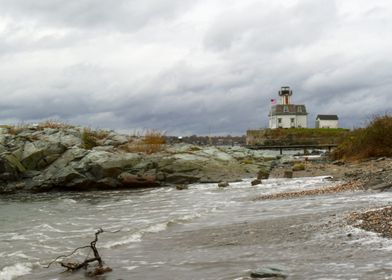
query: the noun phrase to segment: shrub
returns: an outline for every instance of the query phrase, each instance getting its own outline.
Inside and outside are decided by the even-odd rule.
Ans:
[[[94,130],[90,128],[84,128],[81,135],[82,143],[82,147],[86,149],[91,149],[95,147],[100,145],[99,140],[102,140],[108,137],[110,133],[108,131],[102,130]]]
[[[250,158],[245,158],[247,159],[243,159],[242,162],[244,164],[253,164],[253,160]]]
[[[373,157],[377,157],[386,156],[388,157],[392,156],[392,116],[388,115],[374,117],[365,128],[359,128],[352,131],[346,139],[336,148],[332,154],[332,159],[357,160]]]
[[[305,164],[303,163],[297,163],[292,167],[292,171],[301,171],[305,170]]]
[[[98,146],[96,139],[93,132],[90,128],[84,128],[82,134],[81,133],[82,147],[85,149],[91,149],[97,146]]]

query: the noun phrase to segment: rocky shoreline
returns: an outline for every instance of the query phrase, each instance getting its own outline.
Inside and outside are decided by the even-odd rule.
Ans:
[[[197,146],[185,144],[160,145],[144,143],[141,137],[123,135],[110,131],[94,131],[76,127],[62,125],[56,126],[43,126],[38,125],[18,128],[12,127],[0,127],[0,194],[7,194],[19,192],[78,191],[113,189],[122,189],[164,186],[172,186],[195,183],[211,183],[225,181],[238,181],[244,178],[255,177],[259,174],[261,178],[267,178],[274,163],[272,158],[265,158],[262,152],[250,150],[242,147],[225,147]]]
[[[184,189],[187,184],[196,183],[213,183],[238,181],[244,178],[258,178],[257,184],[262,183],[261,179],[283,177],[288,174],[295,177],[330,176],[330,179],[344,182],[334,187],[297,192],[281,193],[255,198],[255,200],[286,199],[310,195],[321,195],[339,192],[362,190],[387,191],[392,187],[392,158],[376,158],[354,163],[346,163],[341,161],[331,162],[324,157],[265,157],[264,152],[238,147],[229,147],[197,146],[186,144],[177,144],[167,145],[153,153],[146,153],[133,148],[140,144],[141,138],[118,134],[112,131],[107,132],[95,131],[95,145],[87,147],[83,128],[69,126],[47,127],[38,125],[19,128],[0,127],[0,194],[10,194],[24,192],[70,191],[106,190],[168,186]],[[364,213],[353,213],[349,218],[349,223],[360,228],[380,233],[386,237],[392,237],[390,223],[392,216],[390,205],[378,210]],[[300,164],[303,168],[294,168]]]
[[[305,169],[300,171],[293,171],[293,177],[330,176],[331,179],[344,182],[335,186],[326,188],[294,192],[286,192],[261,196],[254,199],[256,200],[289,199],[306,196],[322,195],[350,191],[362,191],[379,192],[390,191],[392,187],[392,158],[374,158],[352,163],[340,161],[333,162],[323,161],[306,161],[304,157],[305,165]],[[392,238],[392,206],[388,205],[370,210],[365,210],[362,212],[354,212],[348,215],[346,219],[348,225],[368,231],[378,233],[381,237]],[[296,161],[283,161],[271,172],[270,176],[279,177],[284,177],[284,171],[291,170]]]

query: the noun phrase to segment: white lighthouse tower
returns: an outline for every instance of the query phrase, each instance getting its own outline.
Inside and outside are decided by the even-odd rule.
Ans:
[[[305,105],[301,104],[302,105],[291,104],[291,99],[293,92],[288,86],[284,86],[279,90],[278,94],[281,98],[280,104],[272,105],[269,114],[269,125],[270,129],[283,128],[307,128],[307,113]]]

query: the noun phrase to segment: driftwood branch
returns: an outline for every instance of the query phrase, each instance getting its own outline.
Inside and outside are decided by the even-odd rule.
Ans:
[[[59,256],[52,261],[46,266],[45,267],[45,268],[49,268],[52,264],[57,262],[59,259],[63,259],[71,256],[77,252],[79,250],[87,248],[90,248],[90,245],[86,246],[84,246],[76,248],[74,251],[67,255],[63,255]]]
[[[104,267],[104,263],[96,247],[96,244],[98,240],[98,235],[105,232],[101,227],[95,234],[95,239],[89,243],[90,245],[78,247],[68,255],[63,255],[56,258],[45,267],[48,268],[54,263],[59,263],[63,267],[67,269],[67,271],[74,271],[78,270],[82,268],[86,269],[90,263],[97,262],[97,266],[94,271],[88,273],[89,276],[93,276],[102,274],[113,270],[109,267]],[[84,261],[80,263],[75,261],[75,263],[71,262],[58,261],[59,259],[63,259],[71,256],[77,252],[77,251],[83,249],[87,249],[85,248],[89,248],[92,250],[94,257],[88,259],[88,254]],[[119,231],[108,232],[111,233],[115,233],[120,231]]]

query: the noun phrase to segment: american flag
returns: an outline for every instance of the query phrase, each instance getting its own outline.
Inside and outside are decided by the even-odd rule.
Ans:
[[[276,99],[271,99],[271,104],[273,104],[273,105],[277,103]]]

